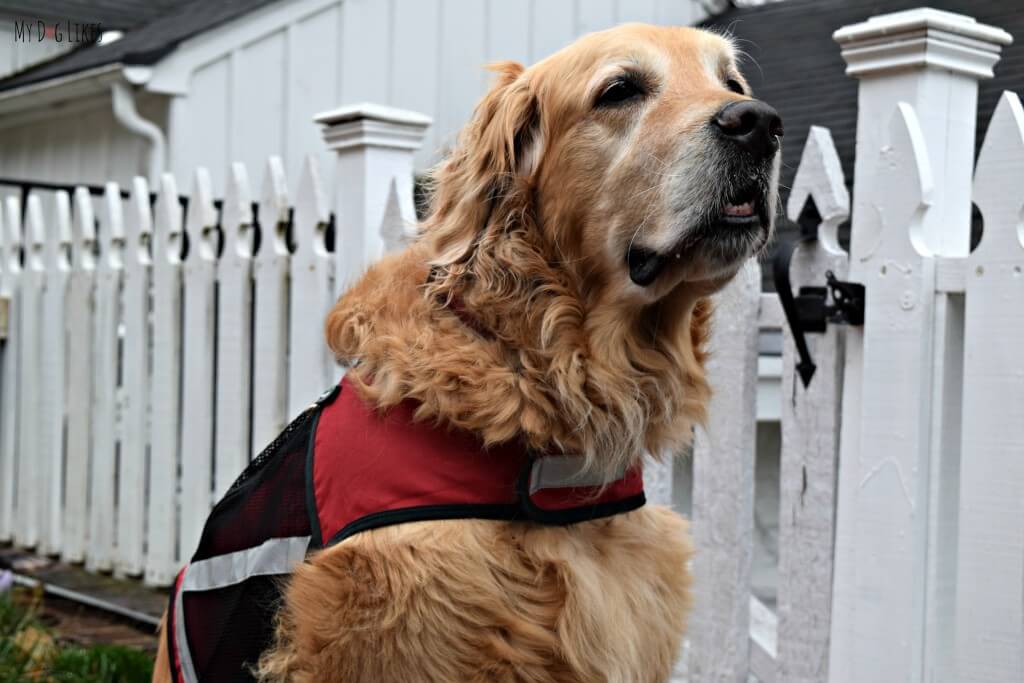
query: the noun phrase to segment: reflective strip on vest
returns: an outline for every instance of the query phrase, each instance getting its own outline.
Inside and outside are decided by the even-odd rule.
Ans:
[[[188,644],[183,606],[183,592],[212,590],[238,584],[254,576],[290,574],[295,564],[304,560],[311,536],[270,539],[258,546],[190,563],[184,570],[180,588],[175,599],[175,643],[178,651],[183,683],[199,683],[192,660]]]
[[[608,479],[601,476],[600,472],[584,471],[582,467],[583,458],[576,456],[544,456],[533,461],[529,485],[529,494],[533,495],[539,491],[548,489],[596,487],[612,483],[622,478],[625,474],[625,467],[620,468],[616,475]]]

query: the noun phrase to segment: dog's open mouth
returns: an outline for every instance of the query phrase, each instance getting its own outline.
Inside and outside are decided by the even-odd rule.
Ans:
[[[756,189],[748,189],[733,196],[727,204],[723,207],[722,212],[717,222],[727,225],[745,226],[760,220],[759,209],[761,209],[764,203],[761,199],[760,194]]]
[[[735,192],[710,219],[686,232],[678,244],[668,251],[658,252],[632,243],[627,250],[626,259],[631,280],[639,286],[646,287],[653,283],[669,264],[702,245],[707,245],[705,257],[721,262],[739,260],[749,257],[755,244],[764,242],[763,236],[770,224],[764,193],[759,187],[753,186]]]

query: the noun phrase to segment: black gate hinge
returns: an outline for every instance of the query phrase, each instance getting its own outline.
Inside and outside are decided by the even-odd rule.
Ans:
[[[826,286],[802,286],[794,298],[789,275],[790,261],[799,241],[792,241],[781,245],[774,257],[774,279],[776,290],[792,334],[799,357],[797,369],[804,387],[808,387],[816,369],[808,349],[805,335],[809,333],[825,333],[828,323],[861,326],[864,322],[865,288],[862,284],[838,280],[831,271],[826,271]]]

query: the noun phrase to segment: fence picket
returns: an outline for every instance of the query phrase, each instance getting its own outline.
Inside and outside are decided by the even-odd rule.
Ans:
[[[1004,93],[991,120],[977,163],[974,181],[974,200],[985,222],[981,242],[968,259],[965,288],[963,417],[958,560],[957,564],[956,629],[957,681],[1021,680],[1024,676],[1024,538],[1020,529],[1024,514],[1024,420],[1020,419],[1024,398],[1024,374],[1021,370],[1020,341],[1024,334],[1024,251],[1019,219],[1024,213],[1024,108],[1015,93]]]
[[[125,243],[124,211],[121,199],[121,189],[116,182],[108,182],[103,191],[103,223],[101,256],[96,266],[96,359],[95,374],[97,387],[95,424],[110,434],[102,439],[111,456],[109,463],[103,455],[96,455],[96,466],[105,469],[99,476],[111,475],[111,482],[117,482],[117,508],[104,506],[99,521],[110,526],[115,548],[114,565],[120,574],[138,574],[142,569],[142,516],[137,513],[145,484],[145,453],[125,451],[123,435],[124,394],[121,381],[123,365],[121,335],[124,316],[123,298]],[[103,453],[97,448],[94,454]]]
[[[818,369],[807,389],[799,380],[796,366],[799,360],[789,327],[784,327],[781,430],[777,656],[776,667],[778,681],[825,682],[828,675],[828,640],[831,609],[835,482],[838,454],[840,396],[842,388],[842,328],[831,324],[823,335],[808,335],[807,342]],[[789,273],[794,293],[802,286],[824,285],[826,272],[831,270],[840,281],[846,278],[849,259],[838,243],[838,226],[848,217],[850,201],[837,151],[828,130],[812,125],[790,195],[787,215],[795,222],[808,201],[813,200],[821,218],[817,240],[800,243],[794,252]]]
[[[118,214],[111,216],[111,206],[106,206],[98,235],[101,245],[95,271],[92,365],[92,459],[89,478],[89,551],[86,557],[86,566],[90,569],[113,570],[116,539],[115,534],[114,505],[116,493],[114,484],[117,477],[117,437],[116,433],[118,376],[118,308],[120,293],[118,274],[112,264],[112,231],[123,226],[114,227],[114,221],[122,222],[118,205]],[[76,208],[92,201],[86,188],[80,187],[75,190]]]
[[[42,295],[45,284],[45,265],[43,260],[44,228],[40,199],[36,194],[29,194],[24,219],[24,266],[20,296],[21,314],[19,324],[20,343],[22,351],[19,367],[21,404],[24,409],[20,414],[18,449],[19,454],[17,515],[19,520],[15,535],[17,542],[24,547],[34,547],[39,543],[44,501],[38,492],[44,489],[45,463],[40,458],[39,416],[41,411],[41,308]]]
[[[745,680],[749,669],[750,595],[753,541],[753,517],[755,424],[753,419],[736,419],[736,415],[755,416],[756,402],[758,328],[756,323],[760,301],[760,268],[755,260],[748,261],[732,282],[713,298],[715,311],[709,347],[715,350],[707,365],[708,381],[715,388],[705,428],[697,428],[693,460],[693,535],[696,549],[693,565],[694,580],[697,587],[690,631],[691,645],[689,663],[691,680]]]
[[[323,339],[323,321],[333,304],[333,260],[327,250],[325,237],[328,220],[328,211],[315,158],[306,157],[297,191],[293,222],[293,232],[297,248],[292,256],[289,328],[289,415],[295,416],[311,403],[325,388],[337,380],[338,372]],[[344,248],[342,232],[338,229],[336,237],[337,248]]]
[[[393,177],[390,183],[380,229],[381,237],[385,253],[402,250],[413,240],[409,230],[415,225],[416,219],[412,196],[406,197],[400,197],[396,181]]]
[[[67,338],[74,341],[76,357],[83,360],[69,363],[67,389],[68,422],[66,455],[68,466],[65,486],[64,533],[64,558],[70,561],[83,561],[92,554],[89,526],[88,493],[92,445],[93,385],[92,374],[95,264],[94,249],[96,237],[92,202],[85,188],[77,188],[74,194],[72,263],[66,299],[67,317]]]
[[[41,531],[40,550],[46,554],[59,554],[62,549],[62,505],[64,473],[64,435],[66,415],[65,392],[66,337],[65,332],[65,301],[70,267],[69,254],[71,235],[70,201],[67,193],[59,190],[54,197],[53,225],[46,232],[44,265],[47,272],[43,301],[42,365],[41,372],[42,387],[45,387],[47,408],[40,413],[40,447],[39,458],[44,467],[43,524]]]
[[[259,209],[261,243],[253,264],[254,292],[253,356],[253,406],[252,447],[254,454],[259,452],[286,426],[288,417],[288,309],[290,256],[286,236],[289,219],[288,195],[284,169],[281,159],[275,156],[268,160],[264,176]]]
[[[18,447],[17,430],[23,408],[19,403],[20,347],[20,283],[22,272],[20,256],[21,247],[20,208],[17,198],[8,196],[0,207],[0,293],[8,302],[8,325],[7,340],[3,345],[0,378],[2,393],[0,397],[0,475],[0,541],[9,541],[14,538],[16,526],[17,461]]]
[[[844,400],[843,422],[858,425],[859,458],[845,457],[848,444],[844,427],[839,479],[840,492],[836,534],[837,546],[859,548],[859,554],[836,554],[834,602],[831,640],[854,644],[837,659],[833,648],[831,668],[833,681],[914,680],[913,672],[921,660],[927,524],[930,445],[927,437],[931,420],[932,322],[935,276],[934,259],[924,256],[920,230],[933,185],[929,162],[916,114],[908,104],[900,103],[889,125],[889,142],[881,148],[873,187],[866,192],[874,225],[865,223],[857,239],[875,246],[850,262],[850,278],[868,287],[863,329],[847,331],[847,344],[855,343],[855,353],[862,353],[863,375],[858,413]]]
[[[183,268],[184,280],[183,371],[182,448],[181,552],[187,557],[191,555],[198,543],[205,520],[212,505],[213,432],[216,316],[217,216],[213,202],[211,177],[205,168],[197,168],[184,225],[189,247]]]
[[[148,435],[150,420],[148,409],[150,398],[149,366],[150,336],[149,307],[152,261],[149,249],[152,232],[152,219],[148,184],[143,177],[134,178],[125,230],[122,301],[124,326],[124,336],[122,348],[122,386],[121,433],[122,481],[118,515],[119,541],[118,556],[121,570],[132,575],[142,573],[144,566],[144,518],[147,462],[150,458]]]
[[[234,162],[230,167],[221,220],[224,238],[224,249],[216,267],[219,292],[217,326],[215,476],[215,499],[220,498],[250,460],[250,423],[252,312],[252,286],[253,220],[248,177],[245,166]]]
[[[181,325],[182,303],[181,279],[182,275],[182,213],[176,183],[173,174],[165,173],[162,177],[158,198],[154,208],[153,259],[153,366],[151,390],[152,416],[148,551],[146,556],[145,581],[152,585],[167,585],[174,579],[181,551],[178,536],[177,514],[178,464],[180,440],[181,358],[182,334]]]

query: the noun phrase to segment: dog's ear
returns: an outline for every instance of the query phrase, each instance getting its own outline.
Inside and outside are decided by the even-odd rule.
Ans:
[[[515,62],[502,62],[489,67],[499,75],[491,89],[478,105],[471,121],[464,129],[454,151],[434,174],[435,194],[432,203],[432,212],[424,231],[433,244],[433,264],[444,266],[465,260],[490,225],[505,224],[511,214],[522,210],[529,201],[531,180],[541,160],[543,143],[538,102],[522,65]]]

